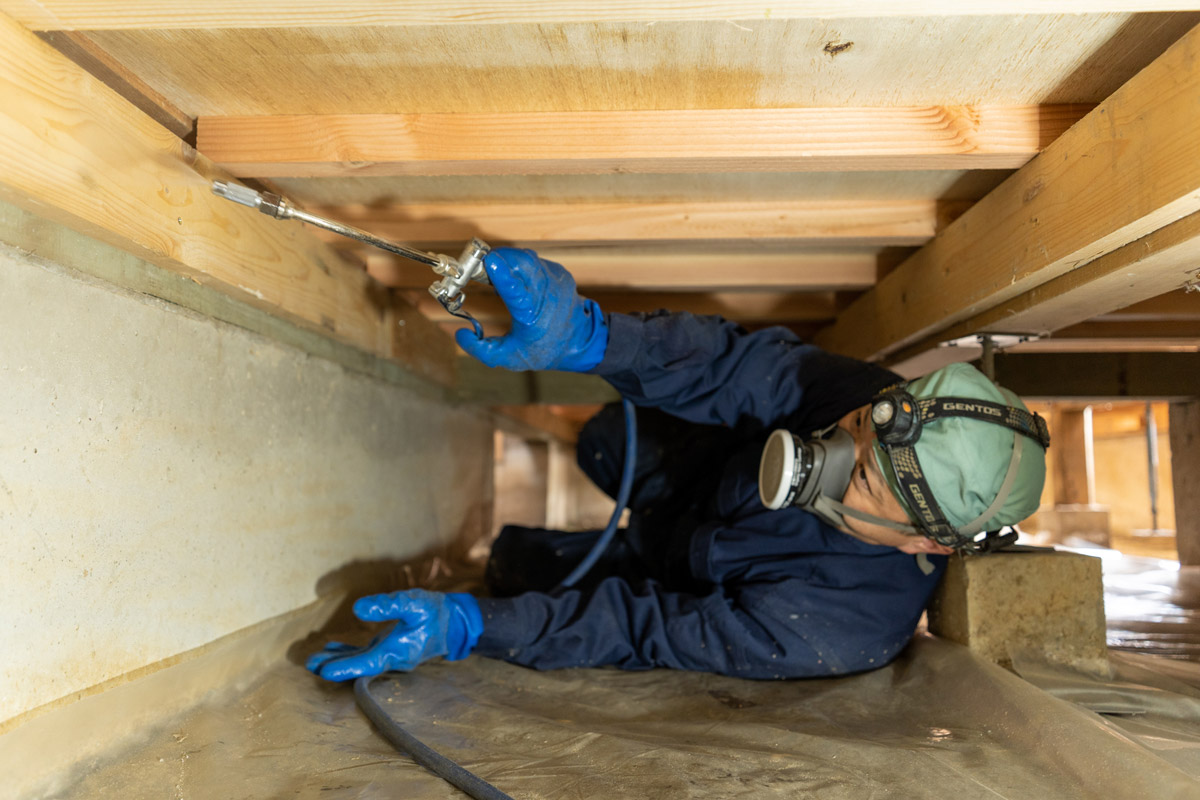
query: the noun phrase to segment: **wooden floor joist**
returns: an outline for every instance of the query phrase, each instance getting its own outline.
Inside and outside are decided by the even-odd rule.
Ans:
[[[1023,397],[1054,399],[1076,398],[1097,399],[1133,398],[1148,400],[1158,399],[1183,400],[1200,396],[1200,353],[1142,353],[1138,352],[1110,353],[1058,353],[998,354],[995,359],[996,381]]]
[[[1123,340],[1135,343],[1152,341],[1200,344],[1200,321],[1190,320],[1123,321],[1119,319],[1112,320],[1101,317],[1097,319],[1076,324],[1054,331],[1051,340]]]
[[[766,292],[690,293],[623,293],[587,292],[585,296],[596,301],[604,311],[626,313],[664,309],[707,315],[716,314],[745,324],[795,322],[832,319],[838,310],[834,293],[782,293]],[[485,325],[499,323],[507,327],[511,317],[496,294],[468,287],[464,308]],[[434,321],[449,322],[455,320],[433,297],[423,292],[415,291],[412,296],[420,311]]]
[[[461,204],[407,205],[365,209],[342,207],[310,210],[396,241],[461,244],[476,235],[494,246],[515,243],[540,247],[545,243],[617,244],[660,241],[781,240],[809,246],[840,245],[869,247],[916,246],[927,242],[937,231],[944,220],[960,212],[965,205],[922,199],[900,199],[875,201],[701,202],[650,203],[630,202],[597,203]]]
[[[293,322],[382,357],[398,357],[421,374],[443,383],[453,382],[454,364],[450,342],[435,325],[374,288],[366,274],[348,265],[300,225],[279,222],[211,194],[211,179],[225,174],[121,96],[9,18],[0,13],[0,92],[0,198]],[[392,327],[399,327],[397,313],[404,322],[404,347],[396,353]]]
[[[835,253],[738,251],[715,253],[684,253],[675,248],[655,252],[618,250],[599,252],[592,248],[563,250],[547,247],[538,250],[541,257],[561,264],[571,272],[578,286],[587,291],[623,290],[633,292],[748,290],[805,291],[851,291],[868,289],[875,284],[879,256],[871,251]],[[386,285],[406,289],[425,289],[431,282],[429,271],[420,264],[382,252],[370,253],[364,251],[368,273]]]
[[[894,353],[889,360],[896,362],[904,361],[936,345],[938,341],[952,340],[982,332],[1004,334],[1046,334],[1124,309],[1128,312],[1124,317],[1126,322],[1160,319],[1164,316],[1200,315],[1200,294],[1172,292],[1200,278],[1200,213],[1195,213],[977,315],[970,317],[924,341]],[[1200,316],[1191,316],[1195,334],[1200,335]],[[1122,319],[1122,315],[1114,315],[1114,322]]]
[[[865,358],[878,358],[910,345],[935,341],[944,331],[1200,210],[1200,68],[1200,30],[1191,31],[1050,146],[1041,155],[974,206],[843,313],[835,324],[821,333],[817,341],[830,350]]]
[[[244,177],[289,177],[623,173],[998,169],[1018,169],[1090,110],[1089,104],[1063,106],[755,109],[482,114],[478,113],[237,117],[202,117],[198,122],[197,149],[232,173]]]
[[[1190,279],[1182,289],[1157,295],[1149,299],[1125,304],[1114,310],[1102,312],[1091,319],[1118,322],[1145,322],[1190,321],[1200,324],[1200,252],[1200,247],[1192,262],[1193,269],[1181,271]],[[1175,226],[1168,226],[1164,233]]]

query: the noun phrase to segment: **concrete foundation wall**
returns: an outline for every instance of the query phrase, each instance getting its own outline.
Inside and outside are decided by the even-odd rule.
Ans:
[[[480,522],[481,487],[490,485],[491,422],[477,412],[450,408],[434,397],[352,370],[265,337],[146,296],[125,291],[0,245],[0,593],[0,727],[29,711],[309,603],[320,578],[351,561],[408,557],[448,541]]]

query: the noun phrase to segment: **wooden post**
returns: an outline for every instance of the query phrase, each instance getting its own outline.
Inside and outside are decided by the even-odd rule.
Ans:
[[[1175,508],[1175,522],[1178,552],[1181,565],[1200,565],[1200,401],[1193,400],[1185,403],[1172,403],[1169,408],[1169,435]]]
[[[1073,537],[1083,538],[1103,546],[1108,546],[1110,534],[1110,515],[1107,507],[1095,505],[1089,485],[1087,426],[1084,409],[1061,407],[1056,405],[1051,408],[1050,425],[1053,443],[1048,452],[1047,469],[1052,480],[1054,508],[1040,510],[1037,516],[1037,526],[1050,532],[1053,541],[1061,542]]]
[[[1055,409],[1052,416],[1053,447],[1051,448],[1054,473],[1054,500],[1056,505],[1080,505],[1089,503],[1087,482],[1086,445],[1084,430],[1084,412],[1080,409]]]

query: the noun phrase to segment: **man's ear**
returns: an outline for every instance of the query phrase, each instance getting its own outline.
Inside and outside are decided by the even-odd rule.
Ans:
[[[930,554],[949,555],[953,553],[953,549],[949,547],[936,542],[923,536],[914,536],[909,538],[897,548],[905,553],[914,554],[923,553]]]

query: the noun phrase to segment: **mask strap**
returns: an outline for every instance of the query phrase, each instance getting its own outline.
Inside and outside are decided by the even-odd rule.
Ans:
[[[818,439],[823,440],[828,438],[830,433],[839,426],[837,421],[828,426],[812,431],[809,437],[811,439]]]
[[[847,506],[822,494],[815,499],[812,504],[813,509],[827,517],[835,519],[839,516],[847,516],[909,534],[920,534],[918,530],[911,525],[900,523],[857,510]]]

